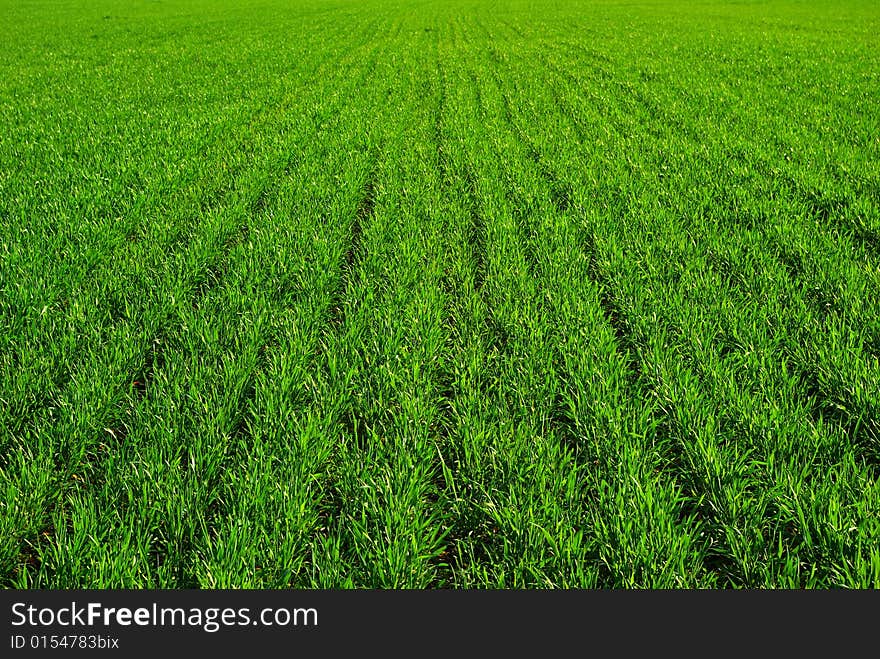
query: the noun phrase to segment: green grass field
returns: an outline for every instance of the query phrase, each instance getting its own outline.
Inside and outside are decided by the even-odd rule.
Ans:
[[[504,588],[559,587],[880,587],[880,5],[873,1],[351,0],[0,1],[0,519],[0,582],[6,587]]]

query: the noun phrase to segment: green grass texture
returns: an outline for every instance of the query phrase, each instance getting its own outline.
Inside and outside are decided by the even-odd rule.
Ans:
[[[874,1],[568,0],[0,0],[0,566],[0,586],[13,588],[880,588],[880,9]]]

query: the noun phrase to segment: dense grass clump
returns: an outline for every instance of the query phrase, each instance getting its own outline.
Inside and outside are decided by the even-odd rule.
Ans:
[[[556,0],[248,0],[0,2],[7,29],[0,55],[0,580],[8,587],[509,587],[880,587],[880,16],[880,6],[867,0],[727,2]]]

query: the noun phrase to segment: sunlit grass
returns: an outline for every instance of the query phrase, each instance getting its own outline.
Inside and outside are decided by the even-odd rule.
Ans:
[[[460,0],[134,3],[5,3],[1,13],[15,23],[0,54],[0,571],[6,587],[509,587],[880,587],[880,47],[880,12],[872,2],[642,3]]]

